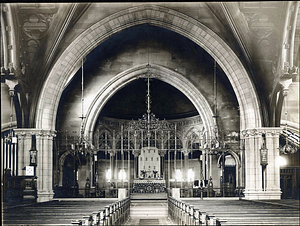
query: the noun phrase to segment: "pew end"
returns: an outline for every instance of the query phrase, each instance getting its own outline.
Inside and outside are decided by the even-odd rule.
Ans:
[[[228,220],[224,219],[217,218],[216,221],[216,225],[219,226],[220,226],[227,222],[227,221]]]
[[[70,223],[73,225],[82,225],[82,221],[80,220],[75,220]]]

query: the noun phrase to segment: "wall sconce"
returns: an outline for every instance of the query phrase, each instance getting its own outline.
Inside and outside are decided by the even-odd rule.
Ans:
[[[119,176],[119,180],[123,180],[122,181],[126,179],[126,173],[124,169],[121,169],[118,176]]]
[[[176,169],[175,173],[176,177],[177,182],[178,181],[182,181],[182,174],[180,169]]]
[[[194,181],[194,171],[191,169],[189,169],[188,172],[188,181]]]
[[[108,169],[106,173],[106,178],[109,183],[111,179],[111,169]]]
[[[285,158],[281,156],[278,156],[277,162],[279,165],[280,166],[285,166],[287,163]]]

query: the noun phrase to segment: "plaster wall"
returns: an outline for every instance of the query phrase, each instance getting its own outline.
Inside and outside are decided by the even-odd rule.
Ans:
[[[211,58],[205,51],[195,44],[185,38],[179,36],[172,32],[166,32],[165,30],[155,28],[151,31],[161,32],[161,34],[157,34],[154,40],[147,38],[143,32],[143,27],[131,29],[137,37],[126,37],[126,35],[130,35],[130,31],[126,31],[116,37],[108,43],[104,42],[88,56],[84,68],[84,114],[97,93],[112,77],[119,73],[136,65],[144,64],[148,62],[166,67],[176,71],[182,74],[186,77],[198,88],[208,101],[213,109],[213,62]],[[74,78],[64,92],[60,102],[57,120],[57,128],[60,132],[66,130],[74,135],[79,134],[81,110],[81,70],[79,70]],[[237,102],[230,84],[228,80],[222,71],[217,70],[218,80],[218,91],[217,93],[218,111],[221,121],[220,125],[221,129],[228,129],[235,131],[239,131],[239,114]],[[173,40],[168,39],[173,37]],[[146,39],[146,41],[141,40]]]
[[[237,52],[239,51],[238,47],[232,39],[228,32],[227,28],[220,21],[216,19],[214,15],[211,11],[207,6],[207,3],[203,2],[178,2],[174,3],[170,2],[155,2],[155,6],[165,7],[179,12],[196,19],[211,29],[219,35]],[[61,46],[60,50],[64,50],[66,46],[76,39],[83,31],[87,29],[92,25],[103,19],[108,17],[111,15],[119,12],[126,9],[143,5],[151,5],[146,3],[124,3],[120,4],[112,3],[92,3],[87,10],[74,26],[72,30],[68,34],[65,39],[63,44]],[[208,4],[214,4],[213,2]]]

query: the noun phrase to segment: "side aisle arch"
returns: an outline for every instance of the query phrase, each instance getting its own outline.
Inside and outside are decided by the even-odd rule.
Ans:
[[[79,168],[81,165],[81,161],[79,157],[75,155],[73,155],[73,151],[71,150],[69,150],[64,153],[63,153],[59,159],[59,186],[62,186],[63,180],[62,182],[63,176],[63,167],[66,159],[68,155],[70,155],[77,160]]]

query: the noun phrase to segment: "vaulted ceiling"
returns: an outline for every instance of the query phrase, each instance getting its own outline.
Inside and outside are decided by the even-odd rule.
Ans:
[[[155,4],[178,11],[201,22],[221,37],[239,57],[250,75],[260,97],[262,106],[264,112],[269,112],[270,110],[272,96],[282,75],[281,60],[280,56],[283,47],[287,47],[284,38],[284,32],[287,12],[295,9],[300,5],[287,3],[283,1],[266,2],[215,2],[211,3],[205,2],[177,3],[155,3]],[[147,3],[17,3],[13,3],[8,6],[3,3],[2,8],[3,13],[11,10],[11,17],[3,17],[4,23],[16,26],[5,26],[6,30],[12,29],[17,35],[14,45],[8,45],[8,49],[16,49],[16,54],[10,58],[17,58],[18,65],[10,65],[15,68],[15,75],[19,80],[18,89],[28,95],[22,102],[22,108],[26,108],[24,121],[29,120],[29,112],[34,110],[33,106],[38,97],[38,92],[41,88],[49,71],[57,58],[72,41],[83,31],[99,20],[124,9]],[[193,115],[195,111],[190,102],[175,91],[167,91],[171,87],[153,80],[154,87],[159,87],[166,92],[162,94],[164,102],[159,109],[169,109],[174,107],[166,105],[166,99],[179,99],[184,107],[174,110],[175,114],[182,115]],[[114,116],[123,112],[131,98],[124,102],[119,101],[124,92],[129,93],[141,86],[139,81],[119,91],[111,102],[107,103],[107,108],[103,110],[103,114]],[[295,47],[293,54],[295,65],[299,65],[299,27],[296,25]],[[123,37],[122,43],[129,42],[139,37]],[[127,118],[132,117],[133,113],[127,110],[127,114],[119,117]],[[4,59],[2,64],[7,68],[11,59]],[[167,112],[157,112],[163,117],[170,114]],[[116,109],[111,103],[120,103]],[[139,94],[129,94],[143,96],[144,90]],[[135,109],[142,109],[143,103]],[[171,45],[175,45],[180,41],[176,40]],[[156,102],[154,93],[152,102]],[[106,46],[102,48],[109,48],[109,41]],[[300,25],[299,16],[296,23]],[[94,66],[98,64],[90,61]],[[151,33],[144,35],[143,39]],[[137,116],[141,112],[135,112]],[[113,109],[117,111],[112,113]],[[268,124],[268,118],[265,123]]]

